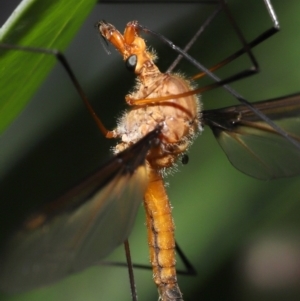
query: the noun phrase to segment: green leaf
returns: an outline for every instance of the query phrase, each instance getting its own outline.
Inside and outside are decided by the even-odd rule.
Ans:
[[[97,0],[81,0],[77,1],[67,0],[24,0],[18,7],[0,30],[0,42],[8,44],[53,49],[64,51],[90,12]],[[21,111],[36,91],[52,68],[55,63],[55,57],[50,55],[38,54],[33,54],[29,52],[0,49],[0,134],[8,126]]]

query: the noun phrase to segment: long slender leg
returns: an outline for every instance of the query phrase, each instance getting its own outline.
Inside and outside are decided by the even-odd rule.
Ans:
[[[133,301],[137,301],[138,299],[137,294],[134,277],[133,267],[131,259],[130,249],[129,242],[128,240],[125,240],[124,245],[125,252],[127,265],[129,275],[130,285],[132,300]]]
[[[232,27],[239,39],[243,45],[243,47],[232,54],[218,63],[207,69],[212,72],[219,69],[246,53],[249,57],[253,65],[247,70],[242,71],[232,76],[228,82],[228,83],[256,73],[259,69],[258,63],[253,54],[251,50],[254,47],[260,44],[279,31],[279,23],[275,12],[269,0],[264,0],[270,19],[272,23],[272,27],[266,30],[251,41],[247,42],[243,34],[239,28],[234,18],[229,9],[227,4],[224,0],[220,0],[220,5],[216,9],[200,27],[187,45],[182,49],[187,53],[199,36],[203,31],[212,21],[220,11],[222,6],[222,10],[226,14],[229,21]],[[176,66],[183,57],[182,55],[178,55],[177,59],[174,61],[168,69],[167,72],[171,72]],[[194,79],[198,79],[203,77],[207,74],[205,72],[201,72],[191,77]]]
[[[177,269],[177,275],[181,275],[192,276],[196,275],[197,273],[194,267],[187,257],[183,250],[179,247],[178,243],[175,240],[175,249],[176,253],[182,262],[184,266],[184,269],[182,270]],[[102,264],[100,265],[105,265],[121,267],[128,267],[128,262],[104,261],[100,263]],[[148,270],[152,270],[152,266],[149,265],[132,263],[132,267],[134,268]]]
[[[196,67],[200,70],[204,72],[211,78],[215,81],[215,83],[189,92],[176,95],[178,97],[182,97],[190,95],[194,92],[194,94],[203,92],[209,90],[218,86],[223,86],[224,89],[232,95],[243,104],[245,105],[252,111],[281,135],[289,141],[296,147],[300,150],[300,143],[288,135],[283,129],[278,126],[269,118],[257,109],[251,105],[252,104],[248,101],[240,94],[227,84],[232,81],[232,78],[222,80],[217,76],[201,64],[195,59],[183,50],[161,34],[155,32],[144,26],[139,24],[139,28],[145,32],[149,32],[165,43],[171,48],[180,54],[184,57]],[[163,101],[171,98],[167,97],[161,97],[158,99],[152,99],[152,101]],[[136,100],[136,104],[144,104],[150,101],[142,99],[137,101]]]
[[[13,50],[18,51],[22,51],[36,53],[40,53],[53,56],[61,63],[67,73],[68,76],[72,82],[83,102],[91,116],[94,120],[97,126],[102,133],[106,138],[113,138],[115,137],[113,132],[106,129],[101,120],[93,109],[80,84],[75,75],[66,58],[62,53],[57,50],[39,48],[19,46],[15,45],[0,43],[0,48]]]

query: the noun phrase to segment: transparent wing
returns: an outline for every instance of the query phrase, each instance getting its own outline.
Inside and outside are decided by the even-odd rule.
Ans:
[[[100,170],[78,186],[59,199],[45,206],[25,220],[19,230],[9,236],[4,246],[0,259],[0,289],[9,292],[18,292],[28,290],[52,283],[70,274],[81,270],[96,263],[110,252],[127,238],[132,228],[137,211],[141,203],[147,183],[147,176],[145,166],[145,158],[152,141],[157,133],[151,133],[132,147],[111,159]]]
[[[202,118],[204,123],[210,126],[216,138],[232,164],[239,170],[246,174],[256,178],[265,180],[275,178],[294,176],[300,173],[300,149],[279,134],[269,125],[265,122],[261,121],[250,109],[243,105],[238,105],[221,109],[204,111]],[[253,103],[254,106],[274,121],[291,137],[300,143],[300,94],[296,94],[275,99]]]

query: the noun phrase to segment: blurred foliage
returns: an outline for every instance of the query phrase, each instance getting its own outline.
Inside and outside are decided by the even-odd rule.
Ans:
[[[64,51],[88,15],[96,1],[94,0],[84,0],[75,2],[70,0],[64,1],[31,1],[27,0],[22,2],[3,26],[0,31],[0,41],[3,43],[21,46],[28,46],[38,48],[56,49]],[[2,49],[0,53],[1,57],[0,89],[1,93],[0,102],[0,133],[4,130],[13,119],[17,116],[39,87],[55,63],[55,59],[50,55],[34,55],[21,51],[6,51]]]
[[[168,178],[170,198],[173,206],[177,240],[198,271],[198,277],[179,276],[179,283],[186,300],[258,300],[258,295],[249,293],[240,281],[243,277],[236,268],[247,244],[263,233],[277,233],[284,229],[299,234],[299,213],[300,209],[299,178],[262,182],[243,175],[230,165],[211,133],[207,128],[189,152],[190,164],[180,168],[180,172]],[[1,158],[5,171],[0,189],[6,200],[18,209],[18,203],[42,200],[55,197],[93,170],[108,156],[109,145],[97,131],[61,68],[57,66],[49,79],[50,88],[44,85],[22,114],[1,137]],[[130,20],[135,19],[164,34],[180,45],[184,45],[191,33],[212,9],[208,6],[192,8],[187,12],[180,8],[175,12],[168,12],[176,6],[168,4],[113,5],[104,4],[96,7],[66,54],[93,104],[109,128],[113,127],[125,95],[132,86],[133,80],[125,71],[120,58],[114,50],[109,58],[101,48],[92,26],[99,19],[103,18],[121,28]],[[298,23],[299,1],[293,0],[287,4],[279,0],[274,0],[273,4],[282,28],[280,32],[253,50],[262,70],[259,74],[231,85],[250,101],[266,99],[299,91],[299,61]],[[14,296],[0,295],[0,300],[10,301],[41,300],[130,300],[126,269],[100,266],[91,268],[81,274],[72,276],[50,287]],[[208,66],[223,58],[240,46],[224,16],[220,16],[208,29],[191,51],[192,55]],[[228,2],[239,25],[248,41],[272,25],[262,2],[233,0]],[[148,255],[143,210],[141,209],[136,222],[131,238],[133,262],[147,263]],[[140,300],[157,300],[157,294],[150,271],[136,270],[136,282]],[[205,108],[220,107],[237,103],[234,99],[220,88],[201,96]],[[164,71],[176,55],[147,35],[146,40],[159,52],[158,64]],[[249,59],[241,58],[217,74],[225,76],[249,66]],[[184,62],[179,67],[186,75],[198,72]],[[112,259],[123,260],[122,247],[111,255]],[[167,24],[160,24],[165,17],[172,16]],[[265,301],[270,295],[262,293]]]

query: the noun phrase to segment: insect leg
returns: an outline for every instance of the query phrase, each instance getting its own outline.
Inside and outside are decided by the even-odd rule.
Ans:
[[[13,45],[10,44],[0,43],[0,48],[9,49],[19,51],[38,53],[55,56],[58,61],[59,61],[66,71],[69,77],[76,89],[83,102],[91,116],[94,120],[97,126],[102,133],[106,138],[113,138],[115,137],[113,132],[106,129],[101,120],[96,113],[92,107],[79,82],[66,58],[62,53],[57,50],[40,48],[29,47]]]

